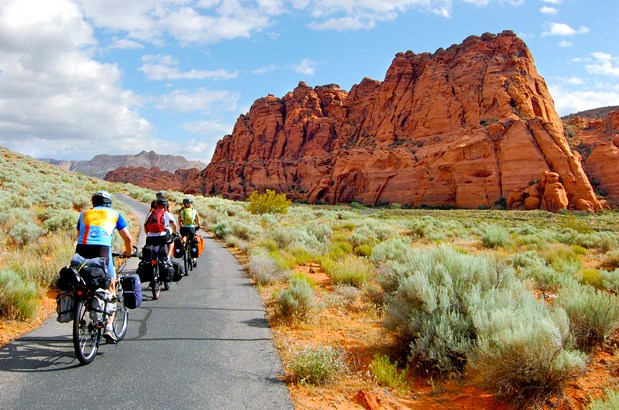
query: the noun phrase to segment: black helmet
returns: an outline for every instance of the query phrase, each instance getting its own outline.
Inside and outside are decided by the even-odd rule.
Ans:
[[[106,191],[101,190],[96,192],[92,195],[91,201],[94,207],[95,206],[110,206],[112,203],[112,197],[110,193]]]
[[[164,206],[164,207],[168,205],[168,200],[163,197],[158,197],[156,201],[157,204],[160,205]]]
[[[195,202],[190,198],[187,198],[183,199],[183,204],[189,204]]]
[[[162,191],[160,191],[156,193],[156,197],[159,198],[164,198],[164,195]]]

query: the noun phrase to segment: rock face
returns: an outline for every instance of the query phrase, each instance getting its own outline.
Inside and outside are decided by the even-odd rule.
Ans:
[[[200,170],[196,168],[176,170],[173,174],[169,172],[160,170],[157,166],[149,169],[142,167],[132,167],[121,167],[107,173],[105,180],[112,182],[117,182],[130,183],[139,186],[156,190],[167,190],[180,191],[184,183],[189,179],[197,175]]]
[[[148,168],[157,167],[164,171],[172,173],[179,169],[185,169],[196,168],[203,169],[207,166],[199,161],[189,161],[180,156],[164,155],[160,155],[152,151],[149,152],[143,151],[136,155],[98,155],[87,161],[65,161],[49,159],[41,159],[41,160],[61,167],[68,170],[82,173],[86,175],[90,175],[101,179],[105,178],[108,172],[121,167],[141,167]],[[117,181],[120,182],[129,182],[127,181]]]
[[[571,205],[582,198],[601,209],[576,154],[571,151],[563,134],[563,127],[543,78],[536,71],[533,59],[525,43],[509,31],[496,35],[471,36],[461,44],[430,54],[398,53],[382,82],[367,78],[347,92],[334,85],[311,88],[301,81],[296,89],[280,99],[270,95],[255,102],[248,113],[239,117],[232,133],[218,142],[212,161],[203,172],[182,187],[185,192],[245,199],[254,189],[264,193],[267,188],[286,193],[293,200],[314,203],[344,203],[355,201],[368,205],[392,203],[470,208],[493,206],[496,201],[526,187],[546,171],[558,173]]]
[[[572,143],[579,151],[583,158],[583,166],[592,183],[601,192],[605,193],[608,200],[615,205],[619,205],[619,110],[612,111],[602,118],[589,118],[577,117],[566,121],[566,129],[574,135]]]

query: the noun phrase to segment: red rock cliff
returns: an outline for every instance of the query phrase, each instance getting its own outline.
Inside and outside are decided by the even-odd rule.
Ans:
[[[270,95],[255,102],[248,113],[239,117],[232,133],[219,141],[211,163],[197,177],[187,181],[183,187],[185,192],[224,196],[233,199],[244,199],[255,190],[262,192],[268,188],[287,193],[291,199],[313,203],[341,203],[356,201],[371,205],[390,203],[473,208],[488,206],[539,179],[544,171],[559,173],[571,204],[579,200],[589,201],[594,209],[600,208],[577,156],[572,153],[563,134],[563,126],[543,78],[537,73],[531,54],[523,41],[507,30],[499,35],[470,36],[463,43],[434,53],[416,54],[410,51],[397,54],[383,82],[365,79],[348,93],[333,85],[312,88],[301,82],[296,89],[280,99]]]
[[[182,186],[188,179],[197,175],[199,171],[197,168],[181,169],[176,170],[173,174],[167,171],[163,171],[158,167],[147,168],[130,166],[131,167],[120,167],[114,170],[110,171],[106,174],[105,180],[113,182],[131,183],[135,185],[157,190],[173,190],[180,191]]]

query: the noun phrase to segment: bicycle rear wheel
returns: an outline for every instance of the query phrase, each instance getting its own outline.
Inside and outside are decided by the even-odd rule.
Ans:
[[[73,342],[76,355],[81,364],[89,364],[94,360],[98,350],[100,337],[103,329],[97,327],[96,323],[91,320],[88,310],[84,301],[76,301],[74,321],[73,322]]]
[[[116,310],[113,323],[113,327],[116,338],[120,341],[125,337],[127,331],[128,323],[128,309],[124,303],[123,291],[119,281],[117,285]]]

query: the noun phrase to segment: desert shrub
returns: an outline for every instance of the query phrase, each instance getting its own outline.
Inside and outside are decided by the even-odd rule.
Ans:
[[[507,295],[515,291],[511,288],[516,281],[513,268],[486,257],[461,254],[449,246],[442,246],[431,250],[412,250],[408,261],[400,266],[401,274],[393,276],[398,288],[386,297],[387,303],[385,307],[385,326],[397,332],[403,346],[409,346],[408,357],[410,363],[415,363],[418,368],[427,369],[441,373],[461,373],[466,362],[466,357],[475,344],[475,334],[471,314],[478,309],[486,293],[497,292],[503,289]],[[478,300],[474,300],[474,295],[480,295]]]
[[[354,247],[353,251],[355,255],[363,257],[367,257],[371,256],[373,249],[372,245],[367,244],[364,244]]]
[[[299,280],[303,280],[307,282],[313,290],[317,285],[317,282],[312,278],[308,275],[303,272],[296,272],[291,275],[291,276],[289,280],[292,281]]]
[[[314,293],[309,283],[302,279],[298,279],[294,280],[290,280],[288,289],[281,293],[278,302],[281,316],[287,320],[304,320],[308,315],[312,307],[312,300]]]
[[[366,228],[362,227],[356,231],[347,236],[346,240],[354,247],[366,244],[369,245],[376,243],[376,239],[373,235],[373,233]]]
[[[520,294],[517,302],[510,307],[488,310],[475,315],[475,326],[477,330],[477,345],[470,355],[468,365],[471,375],[500,399],[520,408],[539,407],[545,403],[552,397],[561,394],[569,381],[581,373],[586,368],[586,359],[583,353],[566,349],[566,345],[569,335],[567,318],[564,311],[557,309],[553,310],[533,299],[531,295]],[[509,299],[503,297],[499,303],[509,303]]]
[[[318,259],[317,255],[311,252],[307,248],[300,246],[294,246],[286,250],[294,259],[295,266],[299,265],[303,265],[314,261]]]
[[[619,269],[615,269],[614,271],[607,271],[601,270],[599,273],[602,279],[604,289],[609,289],[615,292],[619,293]]]
[[[329,250],[327,254],[327,259],[335,260],[339,260],[344,258],[351,254],[353,250],[353,245],[346,241],[338,241],[332,242],[329,246]]]
[[[71,210],[57,210],[57,211],[46,214],[46,218],[44,222],[44,225],[47,231],[66,230],[70,229],[74,229],[77,225],[79,217],[78,213]]]
[[[267,254],[263,253],[258,253],[250,256],[250,260],[247,267],[250,277],[254,279],[257,283],[264,284],[272,283],[285,278],[287,273],[286,269]]]
[[[587,409],[590,410],[614,410],[619,409],[619,391],[615,391],[609,390],[606,399],[596,399],[592,401]]]
[[[298,235],[299,230],[293,227],[289,226],[278,226],[278,227],[267,233],[267,238],[274,240],[281,249],[289,247],[296,239]]]
[[[377,354],[374,357],[369,367],[372,373],[379,383],[380,385],[391,388],[398,389],[402,388],[406,383],[406,370],[399,370],[397,366],[397,361],[392,362],[387,355],[381,355]]]
[[[42,228],[32,221],[29,221],[24,223],[13,226],[8,233],[8,235],[11,239],[13,243],[23,246],[36,240],[46,231]]]
[[[371,264],[365,260],[352,255],[348,255],[342,259],[334,261],[329,259],[324,259],[321,264],[322,267],[331,278],[334,284],[344,284],[361,288],[369,278],[371,276],[372,268]]]
[[[334,381],[338,379],[342,373],[346,371],[346,366],[345,361],[341,354],[335,349],[329,346],[319,346],[315,347],[305,347],[294,353],[290,360],[289,365],[293,378],[296,382],[312,384],[322,384]]]
[[[583,247],[589,249],[599,249],[603,252],[608,252],[608,251],[616,249],[619,239],[616,233],[610,232],[597,232],[595,233],[583,234],[579,234],[575,236],[572,243]]]
[[[250,221],[234,219],[230,223],[230,230],[229,234],[231,234],[243,240],[250,241],[256,237],[262,232],[262,228],[258,225]]]
[[[590,223],[590,219],[576,216],[573,214],[568,213],[563,216],[560,220],[559,225],[561,228],[565,228],[570,229],[582,234],[588,234],[593,232],[593,228]]]
[[[507,230],[499,226],[493,225],[488,225],[485,229],[485,231],[482,236],[482,242],[484,247],[489,248],[494,248],[503,247],[507,246],[510,242],[509,234]]]
[[[594,268],[585,268],[580,271],[581,279],[580,283],[586,284],[598,289],[604,289],[604,281],[601,275],[599,270]]]
[[[315,237],[319,242],[325,242],[329,241],[333,234],[333,230],[327,225],[323,223],[319,223],[312,220],[306,227],[307,232]]]
[[[8,269],[2,269],[0,272],[0,315],[11,318],[18,319],[29,319],[34,317],[38,310],[38,304],[40,296],[34,283],[25,280],[19,275],[13,271]]]
[[[618,268],[619,266],[619,250],[613,250],[615,251],[610,251],[605,254],[604,262],[604,266],[606,267],[613,268]]]
[[[224,239],[229,235],[232,233],[232,228],[231,221],[228,219],[223,219],[225,220],[221,220],[215,224],[212,228],[212,229],[216,236],[222,239]]]
[[[371,260],[375,262],[380,262],[388,260],[399,261],[405,261],[411,249],[411,242],[410,238],[404,237],[395,237],[382,242],[375,246],[372,253]]]
[[[247,199],[248,204],[247,210],[254,214],[276,213],[283,214],[287,214],[289,206],[291,205],[291,201],[286,198],[286,194],[276,194],[274,190],[267,189],[265,193],[261,195],[255,190]]]
[[[596,291],[593,287],[576,284],[572,284],[562,288],[559,294],[559,303],[566,311],[570,321],[570,329],[578,347],[584,351],[589,351],[606,340],[615,329],[619,328],[619,302],[615,296],[604,292]]]

